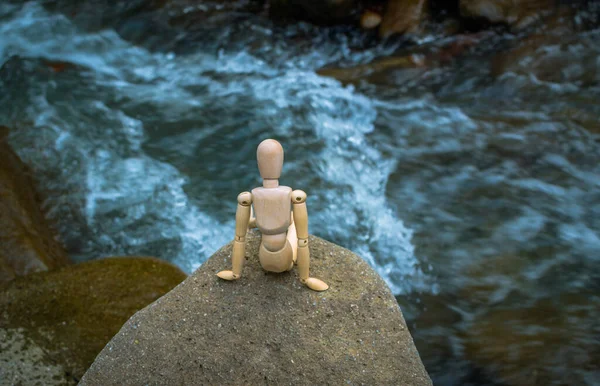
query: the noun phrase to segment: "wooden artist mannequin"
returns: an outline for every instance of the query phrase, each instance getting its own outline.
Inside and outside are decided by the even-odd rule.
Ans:
[[[251,192],[244,192],[238,195],[238,204],[236,214],[236,229],[232,257],[232,269],[220,272],[216,275],[225,280],[236,280],[240,278],[245,257],[245,237],[249,226],[257,226],[262,235],[259,251],[259,261],[264,270],[271,272],[279,272],[290,271],[297,262],[300,281],[312,290],[319,291],[325,291],[330,287],[319,279],[309,277],[309,269],[310,257],[308,243],[308,217],[306,203],[306,194],[301,190],[292,191],[290,187],[280,186],[278,180],[281,174],[283,163],[283,149],[280,143],[272,139],[267,139],[260,143],[257,150],[257,158],[259,170],[263,181],[263,186],[255,188]],[[254,206],[255,218],[251,218],[252,205]]]

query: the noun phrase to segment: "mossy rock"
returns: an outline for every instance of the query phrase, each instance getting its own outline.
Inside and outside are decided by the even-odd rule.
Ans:
[[[157,299],[182,281],[187,276],[178,268],[159,259],[123,257],[103,259],[65,267],[54,271],[36,273],[16,279],[7,285],[0,294],[0,379],[16,385],[42,384],[47,385],[76,384],[101,350],[132,314]]]
[[[241,384],[251,385],[268,384],[286,385],[361,384],[431,385],[397,303],[386,284],[366,262],[352,252],[316,237],[310,236],[311,275],[327,282],[331,288],[324,292],[313,292],[299,283],[295,270],[280,274],[268,274],[261,269],[257,256],[260,234],[249,232],[246,253],[247,260],[241,280],[231,282],[219,280],[214,274],[230,267],[231,244],[222,248],[178,287],[133,316],[101,352],[82,380],[80,385],[169,385],[192,384],[220,385]]]

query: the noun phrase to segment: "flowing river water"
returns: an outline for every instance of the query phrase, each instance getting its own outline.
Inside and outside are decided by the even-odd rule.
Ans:
[[[173,262],[190,273],[233,236],[237,194],[261,184],[255,161],[256,146],[263,138],[277,138],[287,151],[282,183],[308,192],[310,232],[357,252],[385,278],[401,305],[424,362],[436,385],[600,384],[600,29],[579,26],[576,31],[527,38],[496,29],[459,39],[435,34],[408,45],[402,41],[378,43],[361,33],[341,28],[319,28],[301,23],[281,27],[252,11],[248,1],[224,7],[220,2],[202,2],[202,6],[144,8],[141,1],[76,5],[66,2],[17,2],[0,3],[0,123],[11,128],[10,143],[36,174],[48,213],[73,259],[80,261],[115,255],[153,255]],[[572,18],[583,25],[581,14]]]

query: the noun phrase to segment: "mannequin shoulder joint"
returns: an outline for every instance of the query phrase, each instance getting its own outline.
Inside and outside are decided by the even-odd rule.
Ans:
[[[295,204],[300,204],[305,202],[307,197],[306,193],[304,191],[300,190],[294,190],[292,193],[292,202]]]
[[[252,194],[249,192],[243,192],[239,194],[237,198],[238,203],[243,206],[248,206],[252,204]]]

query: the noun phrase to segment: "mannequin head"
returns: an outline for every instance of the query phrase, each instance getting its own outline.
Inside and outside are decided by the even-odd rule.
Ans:
[[[280,178],[283,164],[284,156],[283,148],[278,141],[271,139],[266,139],[260,143],[257,149],[257,161],[260,174],[263,179],[263,185],[266,187],[272,187],[272,185],[278,186],[278,179]]]

